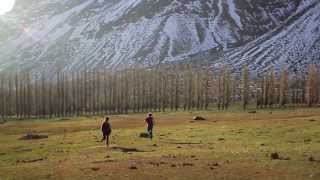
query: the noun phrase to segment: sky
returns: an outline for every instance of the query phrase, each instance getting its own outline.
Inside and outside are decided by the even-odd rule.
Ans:
[[[11,11],[14,5],[15,1],[16,0],[0,0],[0,15],[2,15],[6,13],[7,12]]]

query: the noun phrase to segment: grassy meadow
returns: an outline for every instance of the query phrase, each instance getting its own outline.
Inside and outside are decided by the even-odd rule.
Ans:
[[[152,140],[138,137],[140,133],[145,132],[144,114],[116,115],[111,117],[110,123],[113,129],[110,148],[106,148],[104,143],[100,142],[101,136],[100,126],[104,117],[82,117],[16,121],[12,120],[0,124],[0,180],[23,179],[115,179],[119,180],[126,179],[154,179],[265,179],[316,179],[320,179],[320,109],[314,108],[275,110],[264,110],[252,113],[237,110],[221,111],[183,112],[154,113],[156,125],[154,132],[156,137]],[[20,138],[30,132],[48,135],[47,139],[31,140],[20,140]],[[193,121],[192,117],[198,115],[204,117],[206,121]]]

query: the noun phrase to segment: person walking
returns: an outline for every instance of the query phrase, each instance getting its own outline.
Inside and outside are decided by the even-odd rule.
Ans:
[[[111,133],[112,129],[111,131],[111,126],[109,122],[109,117],[106,117],[105,120],[102,125],[101,129],[103,134],[103,138],[102,138],[101,142],[105,140],[106,140],[106,144],[108,148],[109,146],[109,137]]]
[[[153,129],[154,123],[154,119],[151,112],[150,114],[149,112],[147,119],[146,117],[145,121],[147,125],[147,131],[149,135],[149,137],[152,141],[153,135]]]

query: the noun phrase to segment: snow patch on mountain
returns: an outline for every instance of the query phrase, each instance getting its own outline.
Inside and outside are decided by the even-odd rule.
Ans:
[[[241,18],[237,12],[237,10],[235,4],[235,0],[227,0],[228,8],[229,8],[229,12],[231,16],[237,25],[240,29],[243,29],[243,24],[242,26]]]

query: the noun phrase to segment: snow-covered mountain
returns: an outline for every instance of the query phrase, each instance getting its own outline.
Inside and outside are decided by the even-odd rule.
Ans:
[[[183,61],[193,60],[200,62],[209,60],[212,65],[224,63],[230,63],[235,67],[239,67],[246,62],[252,69],[263,70],[271,66],[281,67],[285,65],[295,70],[308,63],[320,61],[320,0],[173,0],[17,0],[14,10],[10,13],[0,17],[0,70],[19,68],[41,71],[54,72],[58,67],[67,70],[74,70],[86,67],[90,68],[105,67],[115,68],[135,64],[154,65],[160,62]]]

